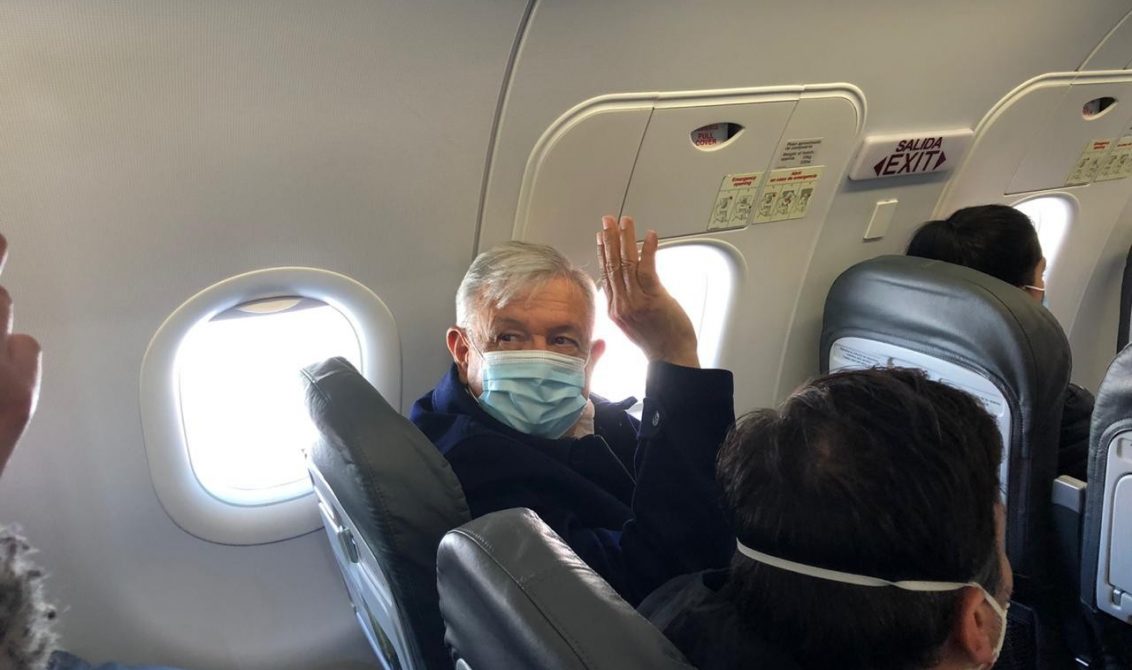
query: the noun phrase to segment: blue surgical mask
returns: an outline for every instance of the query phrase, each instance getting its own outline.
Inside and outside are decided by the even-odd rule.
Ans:
[[[496,351],[483,353],[482,383],[483,391],[477,400],[487,413],[503,423],[521,432],[545,438],[557,439],[565,434],[578,420],[586,405],[584,393],[586,360],[542,350],[523,350],[518,351]]]

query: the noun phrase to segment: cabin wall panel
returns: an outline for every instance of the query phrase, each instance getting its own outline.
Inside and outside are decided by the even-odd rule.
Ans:
[[[1071,345],[1074,352],[1073,381],[1095,392],[1116,353],[1122,280],[1129,248],[1132,244],[1132,199],[1128,199],[1104,244],[1087,288],[1080,303],[1073,329],[1069,334]]]
[[[945,216],[962,206],[979,203],[1013,204],[1037,195],[1057,195],[1073,201],[1074,217],[1062,244],[1057,263],[1046,273],[1048,305],[1069,336],[1074,359],[1074,379],[1092,390],[1115,353],[1106,338],[1115,339],[1117,304],[1111,297],[1113,283],[1120,285],[1115,259],[1128,251],[1112,247],[1124,238],[1118,222],[1132,192],[1132,179],[1096,182],[1085,185],[1063,186],[1069,168],[1083,147],[1082,137],[1095,133],[1095,139],[1115,139],[1127,132],[1129,111],[1119,103],[1091,122],[1080,115],[1082,101],[1106,94],[1119,98],[1128,90],[1128,73],[1069,73],[1047,76],[1016,90],[991,112],[981,127],[962,167],[951,180],[936,209],[937,216]],[[1095,323],[1106,324],[1111,334],[1090,332]],[[1010,194],[1016,184],[1041,190]],[[1044,138],[1072,138],[1060,142]]]
[[[0,214],[14,253],[3,280],[17,298],[17,326],[40,337],[46,352],[43,404],[0,489],[0,521],[21,521],[51,574],[50,595],[65,606],[65,644],[92,659],[166,663],[195,668],[348,668],[372,665],[320,533],[262,547],[229,547],[202,542],[172,525],[149,484],[138,414],[138,370],[146,344],[165,316],[194,293],[228,276],[270,265],[310,265],[348,274],[378,292],[396,317],[403,344],[403,410],[446,369],[443,331],[453,318],[452,294],[475,250],[512,237],[523,174],[534,145],[554,120],[578,103],[604,94],[846,82],[860,87],[868,101],[867,134],[975,126],[992,105],[1019,83],[1046,72],[1075,70],[1128,13],[1124,0],[986,3],[975,0],[919,6],[897,0],[822,4],[725,0],[713,3],[578,0],[537,3],[505,101],[480,222],[475,220],[497,98],[525,3],[386,0],[145,2],[18,1],[0,4],[0,139]],[[743,249],[748,266],[722,362],[736,371],[738,409],[767,403],[817,368],[816,336],[824,294],[836,273],[856,260],[901,249],[914,225],[929,216],[947,178],[936,176],[863,184],[839,181],[820,208],[827,217],[721,234],[718,238]],[[901,199],[889,235],[869,244],[859,238],[876,199]],[[1109,299],[1108,286],[1096,283],[1096,305]],[[1089,289],[1081,314],[1093,309]]]
[[[1117,0],[1090,6],[1090,11],[1055,0],[1026,5],[970,2],[915,6],[895,1],[826,4],[814,13],[787,1],[765,3],[723,2],[704,4],[635,1],[605,2],[538,3],[519,53],[498,134],[481,222],[480,250],[512,237],[522,176],[539,137],[558,117],[582,101],[614,93],[705,90],[843,82],[859,87],[869,103],[864,134],[976,126],[991,107],[1018,84],[1044,73],[1077,69],[1129,11]],[[738,408],[769,402],[817,369],[816,341],[821,304],[832,278],[847,265],[883,252],[900,250],[914,224],[929,217],[947,177],[895,179],[892,184],[856,185],[843,180],[816,241],[797,248],[811,251],[791,260],[808,264],[804,283],[785,282],[755,266],[777,267],[760,253],[746,259],[751,272],[737,295],[736,316],[721,362],[736,371]],[[902,206],[887,238],[866,244],[858,236],[877,198],[898,188]],[[797,305],[793,312],[775,310],[773,317],[787,322],[772,325],[757,294],[776,291],[774,299]],[[719,236],[726,241],[745,236],[742,231]],[[785,339],[776,335],[788,327]]]
[[[0,132],[5,152],[0,164],[0,209],[13,256],[3,278],[17,300],[17,326],[40,337],[45,351],[45,382],[40,413],[5,475],[0,497],[3,522],[20,520],[50,573],[49,594],[64,606],[65,646],[92,659],[166,664],[197,669],[290,669],[372,667],[374,661],[357,626],[322,532],[266,546],[232,547],[204,542],[177,528],[161,508],[150,482],[139,422],[138,376],[144,350],[161,321],[191,295],[226,277],[269,266],[308,265],[348,274],[380,294],[397,319],[405,363],[402,407],[432,385],[447,366],[442,334],[453,318],[453,292],[470,259],[489,134],[509,54],[526,4],[517,0],[474,3],[344,0],[316,3],[282,2],[151,3],[13,2],[0,5]]]
[[[1126,68],[1132,61],[1132,11],[1125,17],[1097,47],[1085,62],[1081,66],[1080,70],[1109,70]]]

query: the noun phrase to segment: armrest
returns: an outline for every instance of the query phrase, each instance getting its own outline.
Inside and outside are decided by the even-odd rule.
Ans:
[[[1073,602],[1078,601],[1081,570],[1081,542],[1087,483],[1067,475],[1063,475],[1054,480],[1051,495],[1051,522],[1058,569],[1058,579],[1073,597]]]

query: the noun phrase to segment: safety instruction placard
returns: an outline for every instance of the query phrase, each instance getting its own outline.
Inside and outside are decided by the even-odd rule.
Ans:
[[[769,173],[764,189],[759,198],[754,222],[762,223],[803,218],[806,214],[821,175],[824,166],[814,166],[802,168],[773,170]]]
[[[1114,142],[1110,139],[1096,139],[1087,143],[1065,183],[1067,186],[1088,184],[1095,179],[1103,159]]]
[[[823,138],[793,139],[787,139],[779,154],[775,167],[780,168],[809,166],[814,164],[817,151],[822,143]]]
[[[762,180],[763,173],[761,171],[725,175],[713,207],[707,228],[711,231],[744,227],[750,224],[757,192]]]
[[[1107,181],[1121,179],[1132,176],[1132,134],[1121,137],[1117,142],[1115,146],[1102,161],[1095,177],[1095,181]]]

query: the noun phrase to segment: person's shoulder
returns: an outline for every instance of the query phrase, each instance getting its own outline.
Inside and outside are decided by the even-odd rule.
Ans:
[[[796,670],[800,668],[790,656],[765,639],[743,621],[742,615],[724,594],[722,588],[727,578],[727,570],[711,570],[678,577],[661,586],[642,603],[639,610],[665,634],[699,670],[721,670],[739,667],[765,667],[783,670]]]

